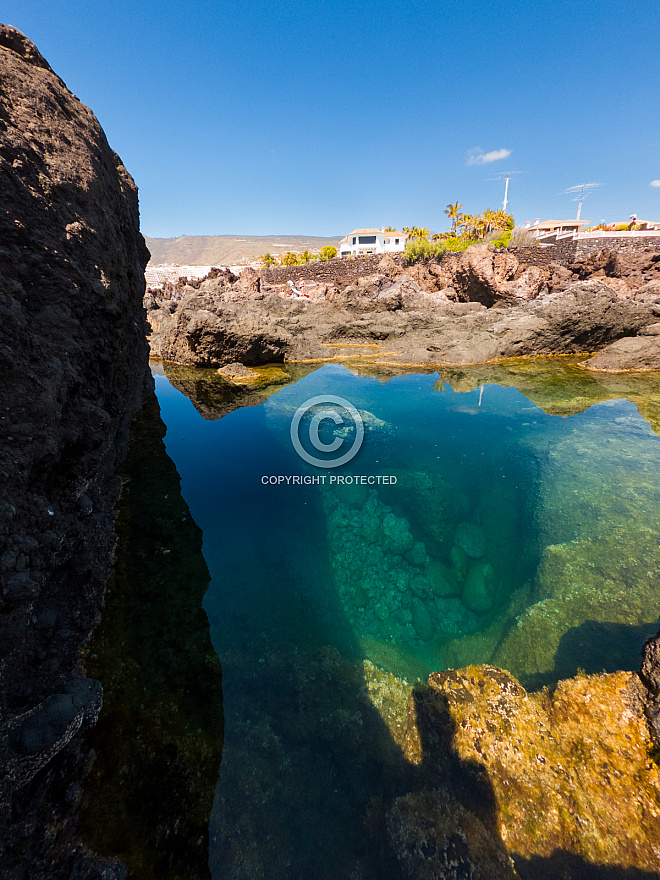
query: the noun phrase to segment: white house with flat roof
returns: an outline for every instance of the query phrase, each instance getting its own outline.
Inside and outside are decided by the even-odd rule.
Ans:
[[[339,256],[378,254],[403,252],[407,241],[407,234],[398,231],[372,228],[374,229],[356,229],[339,242],[338,248]]]

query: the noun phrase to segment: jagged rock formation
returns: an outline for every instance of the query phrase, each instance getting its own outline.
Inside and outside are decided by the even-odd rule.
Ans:
[[[459,301],[462,295],[450,286],[441,290],[423,289],[411,274],[396,271],[368,276],[347,287],[310,286],[310,299],[289,299],[259,288],[254,277],[233,282],[223,279],[204,281],[198,290],[184,290],[179,301],[158,302],[150,295],[147,301],[153,354],[178,363],[213,367],[238,362],[250,367],[271,362],[355,358],[357,354],[381,364],[422,365],[482,363],[506,357],[592,352],[619,339],[632,336],[658,323],[660,294],[649,284],[633,296],[622,296],[601,280],[573,281],[529,298],[502,294],[504,281],[500,285],[500,306],[487,308],[480,297],[484,290],[494,290],[499,283],[490,266],[491,279],[484,269],[477,284],[474,264],[466,260],[460,271],[472,278],[466,282],[470,302]],[[502,255],[476,254],[482,262]],[[648,336],[647,348],[655,345],[653,336]]]
[[[35,798],[45,767],[99,714],[101,686],[87,678],[76,657],[99,619],[114,546],[113,508],[121,486],[117,468],[125,455],[129,424],[151,389],[142,303],[147,251],[139,231],[137,189],[91,111],[72,95],[31,42],[15,29],[0,24],[0,394],[2,498],[0,502],[0,762],[0,829],[21,818],[24,801]],[[0,830],[0,849],[17,838]]]

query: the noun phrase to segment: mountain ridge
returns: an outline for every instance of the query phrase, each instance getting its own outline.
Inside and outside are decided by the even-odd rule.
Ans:
[[[192,236],[184,235],[170,238],[155,238],[144,236],[147,246],[151,254],[150,265],[172,264],[187,265],[227,265],[257,258],[270,251],[274,256],[289,251],[301,252],[305,250],[318,251],[325,245],[337,246],[341,235],[327,237],[307,235],[232,235]]]

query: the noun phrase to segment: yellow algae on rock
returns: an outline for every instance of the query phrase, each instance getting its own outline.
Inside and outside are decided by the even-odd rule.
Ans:
[[[404,680],[398,678],[391,673],[380,669],[368,660],[363,661],[364,676],[370,700],[376,709],[387,728],[392,738],[399,746],[403,746],[405,740],[407,727],[407,707],[412,687]]]
[[[452,781],[451,796],[480,818],[481,825],[504,842],[519,871],[524,860],[550,858],[557,850],[594,865],[657,871],[660,861],[660,783],[642,703],[646,694],[637,674],[626,672],[587,676],[561,681],[553,692],[527,693],[509,673],[492,666],[471,666],[462,670],[433,673],[427,690],[414,692],[409,704],[409,724],[404,749],[408,758],[426,769],[428,780]]]

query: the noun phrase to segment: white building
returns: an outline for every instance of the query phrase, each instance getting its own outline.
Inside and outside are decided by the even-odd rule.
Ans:
[[[393,253],[403,252],[407,241],[407,234],[397,231],[387,231],[383,228],[379,229],[356,229],[339,242],[338,248],[339,256]]]

